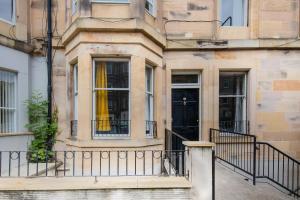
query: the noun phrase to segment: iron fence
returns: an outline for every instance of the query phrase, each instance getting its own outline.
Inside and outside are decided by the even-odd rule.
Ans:
[[[184,167],[185,157],[184,153],[182,156],[175,156],[170,152],[175,151],[183,152],[185,151],[185,147],[182,143],[184,142],[182,141],[188,141],[187,139],[180,135],[179,134],[167,129],[165,129],[165,149],[168,153],[167,154],[168,159],[169,157],[170,162],[174,167],[174,168],[182,174],[184,174],[185,169]]]
[[[184,160],[185,151],[144,150],[140,150],[136,151],[65,151],[45,152],[41,155],[41,152],[15,151],[0,151],[0,177],[27,177],[31,176],[62,177],[73,177],[96,176],[169,176],[186,176],[184,170],[184,162],[174,162],[173,159],[178,160]],[[45,157],[34,157],[31,155],[36,155],[36,153]]]
[[[157,122],[155,121],[146,121],[146,136],[152,138],[156,138],[157,136]]]
[[[186,147],[182,144],[183,142],[184,141],[189,141],[189,140],[175,132],[167,129],[165,129],[165,150],[171,151],[172,150],[184,150],[185,148]]]
[[[257,169],[256,174],[257,178],[266,178],[271,181],[277,184],[290,192],[291,195],[295,195],[296,197],[300,197],[300,181],[299,170],[300,162],[294,159],[277,148],[268,143],[264,142],[257,142],[256,146],[257,154]]]
[[[256,137],[252,135],[247,135],[239,133],[222,130],[210,129],[210,141],[216,143],[215,151],[217,158],[224,161],[229,164],[232,165],[253,177],[253,184],[255,184],[255,172],[256,168],[255,166],[256,156],[255,151]]]
[[[256,136],[214,129],[210,129],[210,141],[216,144],[215,150],[216,158],[221,160],[244,172],[252,177],[254,185],[256,183],[256,179],[263,178],[267,179],[281,187],[297,198],[300,197],[300,191],[299,162],[270,144],[265,142],[256,142]]]

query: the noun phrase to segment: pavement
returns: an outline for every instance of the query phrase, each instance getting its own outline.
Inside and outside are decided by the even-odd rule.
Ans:
[[[248,178],[233,171],[233,169],[227,165],[216,161],[216,200],[289,200],[294,198],[281,191],[280,191],[273,186],[268,183],[264,183],[260,182],[265,180],[257,180],[255,187],[252,183],[252,180],[245,180]]]

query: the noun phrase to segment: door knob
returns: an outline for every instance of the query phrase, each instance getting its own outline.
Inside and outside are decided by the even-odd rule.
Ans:
[[[183,103],[185,107],[186,104],[186,97],[183,97]]]

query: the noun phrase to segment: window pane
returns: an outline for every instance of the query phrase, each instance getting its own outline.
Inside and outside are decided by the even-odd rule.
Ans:
[[[152,93],[152,68],[146,67],[146,91]]]
[[[220,95],[245,95],[245,74],[222,74],[220,75],[219,84],[219,89]]]
[[[245,98],[243,97],[220,97],[219,102],[219,120],[220,128],[223,129],[231,131],[241,132],[241,131],[245,130],[246,124],[247,123],[243,118]]]
[[[95,77],[96,82],[95,84],[96,88],[128,88],[129,86],[129,73],[128,69],[129,67],[129,63],[125,61],[108,61],[110,62],[102,61],[98,61],[100,62],[96,62],[96,66]]]
[[[221,19],[222,23],[225,22],[230,16],[232,19],[232,26],[243,26],[246,24],[245,19],[245,10],[247,7],[247,0],[221,0]],[[223,25],[227,26],[230,26],[230,21],[229,20]]]
[[[15,131],[15,101],[16,79],[16,75],[15,73],[2,70],[0,70],[0,132],[11,132]]]
[[[8,21],[12,21],[13,17],[13,0],[1,0],[0,3],[0,18],[1,18]]]
[[[152,121],[153,119],[153,96],[149,94],[146,94],[146,114],[145,112],[146,121]]]
[[[145,6],[146,10],[150,11],[149,12],[149,13],[154,14],[154,4],[153,0],[146,0],[146,5]]]
[[[73,99],[74,106],[73,104],[74,108],[74,116],[73,116],[75,121],[76,120],[78,119],[78,65],[76,65],[78,64],[74,65],[73,70],[73,90],[74,100]]]
[[[72,0],[72,14],[75,14],[77,12],[78,8],[78,0]]]
[[[97,90],[96,93],[96,104],[95,102],[96,110],[96,134],[128,134],[129,120],[129,91],[117,91]]]
[[[172,75],[172,83],[175,84],[185,84],[198,83],[198,75],[194,74],[196,75]]]

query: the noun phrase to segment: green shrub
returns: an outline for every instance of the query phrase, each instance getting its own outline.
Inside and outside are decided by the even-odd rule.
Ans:
[[[30,99],[25,102],[27,109],[29,119],[29,123],[26,126],[29,131],[33,133],[34,137],[29,148],[29,152],[28,156],[31,162],[44,162],[47,160],[52,160],[54,155],[52,149],[55,142],[55,138],[58,128],[58,118],[57,116],[58,112],[55,108],[51,120],[48,120],[48,101],[44,99],[40,93],[34,93]]]

